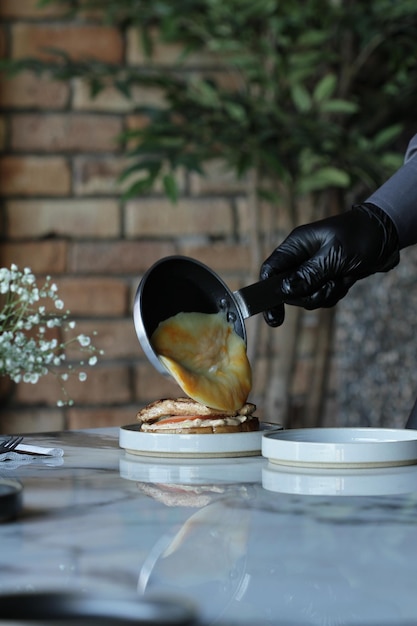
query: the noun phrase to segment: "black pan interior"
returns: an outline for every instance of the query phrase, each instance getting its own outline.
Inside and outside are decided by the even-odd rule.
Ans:
[[[218,276],[204,265],[192,259],[185,257],[167,257],[153,266],[139,287],[140,311],[144,328],[149,339],[160,322],[180,312],[191,312],[216,313],[226,309],[229,320],[233,322],[236,332],[246,340],[246,333],[243,320],[234,300],[232,293]]]

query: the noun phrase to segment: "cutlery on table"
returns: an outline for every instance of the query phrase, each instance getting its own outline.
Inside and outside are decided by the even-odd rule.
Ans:
[[[23,441],[23,436],[12,436],[7,439],[1,442],[0,445],[0,454],[12,451]]]
[[[10,436],[9,438],[1,442],[0,443],[0,455],[11,451],[24,455],[37,456],[63,457],[64,453],[63,449],[33,445],[22,444],[24,437],[22,436]]]

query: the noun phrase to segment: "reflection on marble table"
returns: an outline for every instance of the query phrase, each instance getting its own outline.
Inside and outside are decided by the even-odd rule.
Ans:
[[[8,468],[5,461],[0,467],[0,475],[23,485],[23,506],[18,517],[0,523],[0,594],[24,592],[63,591],[106,594],[106,598],[126,593],[143,597],[155,593],[193,602],[203,624],[267,626],[341,626],[406,626],[417,623],[417,561],[413,553],[417,540],[417,466],[407,468],[406,486],[397,489],[394,468],[381,471],[375,491],[355,492],[342,472],[329,482],[309,480],[320,489],[305,491],[305,483],[294,471],[290,481],[283,481],[280,468],[271,468],[262,456],[224,459],[166,459],[128,454],[119,447],[118,428],[26,435],[25,442],[64,449],[61,465],[36,462]],[[384,491],[380,486],[393,485]]]

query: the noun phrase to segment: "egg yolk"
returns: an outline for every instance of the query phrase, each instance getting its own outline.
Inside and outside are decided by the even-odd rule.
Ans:
[[[210,314],[182,312],[160,323],[151,338],[151,344],[164,365],[185,393],[193,399],[209,407],[228,412],[237,411],[244,405],[251,389],[252,380],[251,369],[247,356],[245,342],[235,331],[233,325],[229,323],[223,313]]]

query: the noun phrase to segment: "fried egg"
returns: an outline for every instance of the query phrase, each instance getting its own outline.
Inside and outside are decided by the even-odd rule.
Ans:
[[[193,399],[209,407],[224,411],[238,411],[245,403],[252,386],[252,375],[244,340],[236,333],[232,324],[228,322],[224,313],[209,314],[194,312],[189,313],[181,312],[160,323],[151,338],[151,344],[161,361],[185,393]]]

